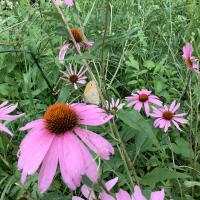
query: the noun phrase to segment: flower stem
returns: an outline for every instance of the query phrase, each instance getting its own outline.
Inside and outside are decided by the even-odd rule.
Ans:
[[[173,166],[175,171],[176,171],[176,167],[175,160],[174,156],[173,149],[170,137],[169,136],[168,134],[169,147],[171,151]],[[181,187],[181,185],[179,179],[178,178],[176,179],[179,186],[180,193],[181,195],[181,199],[183,199],[183,193]]]
[[[122,148],[123,155],[125,159],[126,163],[131,171],[134,177],[137,184],[138,185],[140,185],[136,171],[133,163],[130,158],[123,142],[120,135],[118,130],[114,119],[113,118],[112,122],[115,135],[116,138],[118,139],[121,150]],[[134,184],[131,178],[131,183],[134,188]]]

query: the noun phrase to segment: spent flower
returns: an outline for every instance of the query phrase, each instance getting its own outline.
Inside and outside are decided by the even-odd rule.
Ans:
[[[117,111],[122,109],[124,105],[124,104],[120,102],[120,99],[117,99],[115,102],[114,97],[113,99],[112,97],[110,102],[108,101],[106,101],[106,109],[111,111],[113,113],[117,112]]]
[[[82,47],[86,47],[84,48],[89,49],[92,45],[93,47],[94,42],[90,41],[85,41],[83,35],[79,30],[75,28],[71,28],[71,31],[74,38],[76,42],[76,44],[79,50]],[[68,50],[73,49],[74,47],[74,46],[71,40],[70,39],[69,43],[64,44],[61,48],[59,54],[59,60],[61,64],[64,64],[64,58]]]
[[[70,84],[68,85],[73,85],[75,89],[78,89],[78,84],[85,84],[86,82],[87,77],[85,76],[84,75],[87,70],[88,70],[87,67],[83,66],[81,67],[79,71],[77,71],[77,66],[76,66],[73,68],[71,64],[67,67],[66,66],[66,71],[61,71],[62,74],[61,79],[65,81],[67,85]]]

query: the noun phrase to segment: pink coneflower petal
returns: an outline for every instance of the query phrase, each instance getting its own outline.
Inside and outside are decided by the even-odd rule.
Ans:
[[[134,108],[135,110],[140,111],[142,107],[143,104],[140,102],[139,102],[135,104]]]
[[[150,110],[149,105],[146,101],[144,104],[144,106],[146,115],[149,116],[150,111],[149,113]]]
[[[65,55],[70,48],[71,45],[70,44],[66,44],[60,49],[59,56],[59,60],[61,64],[64,64],[64,59]]]
[[[24,113],[17,115],[6,115],[0,116],[0,120],[4,120],[11,121],[16,120],[24,116],[26,114]]]
[[[0,131],[5,132],[12,136],[13,134],[5,125],[0,123]]]
[[[184,124],[188,122],[189,121],[183,118],[175,117],[173,119],[176,121]]]
[[[80,142],[80,147],[83,155],[85,159],[86,172],[87,177],[93,182],[96,183],[99,177],[98,172],[97,165],[95,161],[92,157],[91,155],[85,146],[81,143]]]
[[[174,114],[180,107],[180,103],[179,103],[175,106],[174,107],[172,111]]]
[[[73,200],[84,200],[84,199],[77,196],[73,196],[72,199]]]
[[[83,104],[79,103],[81,104],[72,104],[73,108],[75,109],[77,114],[79,117],[79,123],[81,124],[93,126],[96,126],[104,124],[109,121],[113,118],[113,115],[107,115],[104,110],[95,105],[89,105]]]
[[[71,133],[69,133],[71,132],[67,133],[63,136],[64,138],[64,149],[65,161],[67,169],[67,170],[72,178],[76,186],[80,186],[81,178],[81,177],[85,171],[86,166],[85,165],[83,158],[84,158],[81,151],[78,138]]]
[[[165,124],[164,128],[164,132],[168,132],[167,131],[171,124],[170,121],[166,121]]]
[[[28,123],[24,126],[18,129],[21,131],[24,131],[30,129],[34,128],[32,127],[37,127],[38,126],[39,127],[44,125],[44,120],[42,119],[36,119],[38,120],[34,120]]]
[[[84,185],[81,187],[81,191],[84,197],[88,199],[92,199],[90,200],[95,199],[95,196],[93,192],[90,188],[87,187],[89,186]]]
[[[178,130],[182,131],[178,124],[175,120],[172,120],[172,122]]]
[[[0,104],[0,108],[1,108],[8,104],[8,101],[5,101]]]
[[[42,193],[46,191],[48,189],[52,182],[56,172],[58,161],[58,140],[55,138],[52,143],[48,151],[45,156],[43,161],[42,164],[39,175],[38,182],[39,191]]]
[[[118,181],[118,177],[116,177],[106,182],[105,185],[106,189],[109,191],[115,186]]]
[[[59,159],[59,161],[60,169],[63,181],[64,181],[71,190],[75,190],[76,188],[76,186],[74,182],[73,181],[72,177],[71,177],[67,167],[67,162],[66,164],[65,160],[64,147],[65,149],[63,137],[59,137],[57,138],[59,143],[58,147]]]
[[[164,190],[163,188],[161,191],[152,192],[150,198],[150,200],[164,200],[165,195]]]
[[[129,194],[127,194],[129,193],[123,190],[121,188],[120,191],[116,194],[117,200],[124,200],[122,199],[127,200],[131,200],[131,198]],[[141,200],[143,199],[139,199],[137,200]]]
[[[188,59],[187,58],[192,56],[193,48],[193,47],[188,43],[187,42],[183,48],[183,55],[182,55],[184,59]]]
[[[102,200],[115,200],[115,198],[105,192],[104,192],[102,193],[101,193],[99,198]]]
[[[99,135],[91,131],[84,129],[79,128],[75,128],[75,130],[76,134],[80,137],[85,144],[96,153],[100,155],[100,156],[106,160],[109,160],[110,154],[114,154],[114,150],[112,146],[109,142]]]
[[[128,108],[131,107],[137,103],[139,101],[134,101],[130,102],[127,106]]]
[[[41,129],[42,135],[38,141],[37,137],[33,138],[35,139],[30,143],[28,142],[23,144],[22,148],[24,148],[27,150],[25,151],[20,151],[20,156],[18,164],[18,168],[21,169],[23,168],[24,173],[28,175],[30,175],[34,174],[40,165],[46,154],[55,136],[55,135],[52,134],[52,135],[44,131],[42,133]],[[35,134],[36,136],[36,131]],[[39,131],[38,129],[37,131]]]
[[[73,4],[73,0],[64,0],[65,4],[69,5],[67,6],[72,6]]]
[[[94,42],[90,41],[82,41],[84,42],[80,43],[88,49],[91,48],[94,44]]]
[[[150,102],[156,105],[161,106],[162,106],[162,102],[159,100],[155,98],[152,98],[150,95],[149,99],[149,103]]]
[[[4,102],[0,104],[0,120],[9,121],[17,120],[18,119],[25,115],[25,113],[24,113],[17,115],[10,115],[10,113],[14,111],[17,108],[18,104],[13,105],[11,104],[12,105],[7,105],[8,103],[8,101],[4,101]],[[0,131],[4,132],[12,136],[13,135],[11,131],[3,124],[0,124]]]
[[[132,195],[132,199],[135,200],[146,200],[146,199],[143,195],[139,186],[135,186],[134,189],[134,193]]]

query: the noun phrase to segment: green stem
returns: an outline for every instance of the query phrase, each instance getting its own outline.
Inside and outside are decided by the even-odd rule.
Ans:
[[[123,153],[124,153],[124,156],[129,168],[131,171],[134,177],[137,184],[138,185],[140,185],[136,171],[133,163],[130,158],[123,142],[120,135],[116,125],[115,122],[114,118],[112,121],[112,122],[115,135],[115,136],[118,140]],[[131,182],[133,185],[134,187],[134,184],[132,180]]]
[[[171,151],[173,166],[175,171],[176,171],[176,167],[175,160],[174,156],[173,149],[170,137],[169,136],[168,134],[169,147]],[[178,178],[176,179],[179,186],[180,193],[181,195],[181,199],[183,199],[183,193],[181,187],[181,185],[179,179]]]

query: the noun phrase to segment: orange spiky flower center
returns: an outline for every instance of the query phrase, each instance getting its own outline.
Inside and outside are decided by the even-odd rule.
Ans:
[[[169,111],[164,111],[163,114],[163,118],[167,120],[171,120],[173,118],[174,114],[173,112]]]
[[[76,28],[72,28],[70,29],[76,42],[79,43],[83,41],[83,36],[81,32],[77,29]]]
[[[76,113],[70,105],[63,103],[56,103],[50,106],[49,106],[44,115],[44,119],[46,123],[46,128],[51,132],[57,134],[65,133],[65,132],[73,129],[78,123],[78,117]]]
[[[148,100],[149,96],[149,95],[142,93],[143,94],[139,94],[139,101],[142,102],[146,102]]]

